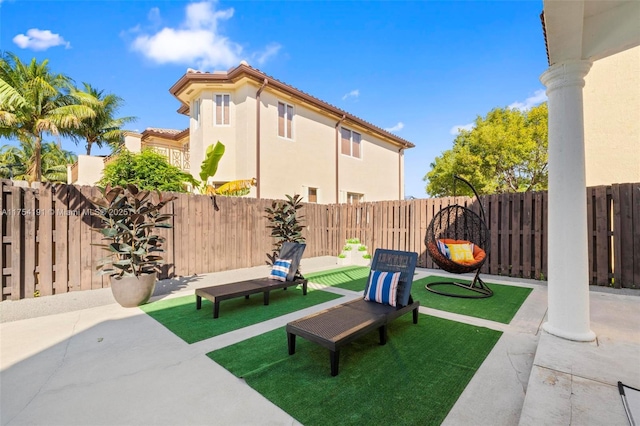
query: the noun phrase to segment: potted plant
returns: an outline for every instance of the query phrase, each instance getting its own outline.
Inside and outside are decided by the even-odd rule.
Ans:
[[[171,196],[165,197],[158,191],[139,190],[135,185],[128,184],[126,188],[119,186],[113,187],[109,185],[100,191],[102,196],[89,200],[97,208],[95,213],[101,220],[101,227],[93,229],[102,234],[103,238],[109,244],[95,244],[110,252],[108,256],[100,260],[97,267],[101,275],[109,275],[113,296],[122,307],[134,307],[146,303],[153,293],[158,272],[163,260],[159,253],[163,252],[162,245],[164,238],[153,232],[158,228],[170,228],[171,224],[167,222],[173,215],[159,212],[166,204],[177,197]]]

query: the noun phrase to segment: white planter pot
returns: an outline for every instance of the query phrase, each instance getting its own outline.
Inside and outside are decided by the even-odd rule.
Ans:
[[[371,259],[362,257],[368,253],[365,251],[363,252],[356,252],[358,256],[354,256],[353,261],[354,264],[360,266],[369,266]]]
[[[147,303],[154,291],[156,280],[156,273],[145,274],[138,277],[134,276],[126,277],[111,276],[110,280],[112,292],[115,300],[123,307],[135,307]]]

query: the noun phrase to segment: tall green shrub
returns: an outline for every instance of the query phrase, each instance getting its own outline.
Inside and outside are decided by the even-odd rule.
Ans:
[[[144,150],[140,153],[132,153],[125,149],[111,162],[105,166],[103,177],[99,183],[103,187],[108,184],[125,187],[129,184],[137,185],[138,189],[180,192],[186,192],[185,183],[197,184],[193,177],[179,168],[168,163],[165,157],[149,149]]]

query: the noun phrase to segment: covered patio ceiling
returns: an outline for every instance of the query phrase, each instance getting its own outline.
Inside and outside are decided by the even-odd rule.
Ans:
[[[543,18],[549,63],[551,65],[568,60],[579,59],[597,60],[640,45],[640,0],[602,0],[592,1],[578,0],[574,1],[558,0],[543,0],[544,7]]]

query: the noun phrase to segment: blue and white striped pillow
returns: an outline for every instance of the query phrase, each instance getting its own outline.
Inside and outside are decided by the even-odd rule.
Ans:
[[[448,247],[445,243],[438,239],[439,240],[436,240],[438,248],[438,249],[442,255],[446,257],[447,259],[451,259],[451,257],[450,252]]]
[[[274,264],[272,268],[271,274],[269,276],[270,279],[273,279],[285,282],[291,266],[292,260],[277,259]]]
[[[364,293],[364,300],[369,301],[373,301],[395,307],[397,302],[397,289],[401,272],[386,272],[371,270],[370,278]]]

